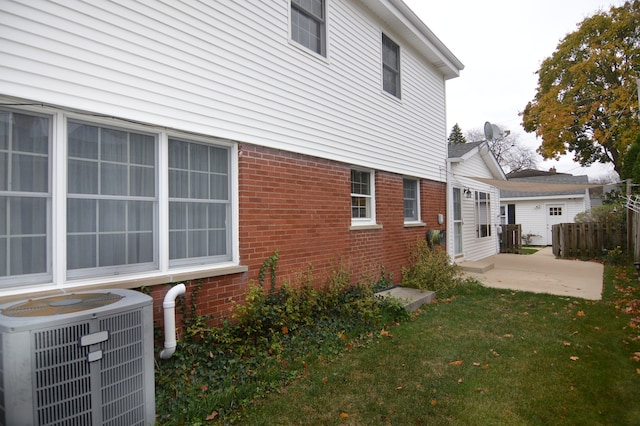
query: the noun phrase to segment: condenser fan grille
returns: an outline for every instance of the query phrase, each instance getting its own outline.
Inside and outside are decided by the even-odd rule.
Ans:
[[[48,316],[78,312],[101,307],[117,302],[124,297],[113,293],[87,293],[85,294],[71,294],[60,296],[56,296],[28,301],[14,305],[2,310],[2,314],[9,317],[25,317]]]

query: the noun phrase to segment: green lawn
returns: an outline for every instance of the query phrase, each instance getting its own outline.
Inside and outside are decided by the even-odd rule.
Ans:
[[[235,420],[238,424],[263,425],[415,425],[640,425],[640,342],[634,318],[640,316],[638,282],[634,268],[606,266],[605,271],[605,301],[597,301],[485,288],[475,284],[456,289],[455,296],[424,307],[412,320],[386,329],[373,344],[352,348],[329,362],[321,358],[310,363],[299,378],[278,392],[257,401],[237,413]]]

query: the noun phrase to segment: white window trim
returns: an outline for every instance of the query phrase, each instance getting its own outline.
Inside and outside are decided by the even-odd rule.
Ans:
[[[15,285],[9,284],[15,277],[9,280],[6,287],[0,288],[0,297],[35,293],[108,286],[130,288],[164,283],[244,272],[248,268],[239,264],[239,194],[238,171],[238,144],[231,141],[176,131],[167,131],[159,127],[134,123],[124,120],[95,116],[89,113],[72,112],[48,106],[18,106],[13,98],[10,109],[17,112],[41,114],[50,117],[52,124],[50,148],[51,226],[50,262],[51,282]],[[66,238],[67,168],[67,121],[71,119],[101,125],[115,126],[124,129],[156,134],[158,139],[158,173],[157,177],[158,193],[158,266],[154,270],[116,275],[84,277],[71,280],[67,278]],[[195,142],[201,142],[229,148],[230,164],[229,174],[230,184],[231,226],[230,260],[214,263],[206,263],[169,267],[169,240],[168,147],[168,137],[175,137]]]
[[[307,47],[293,39],[292,24],[292,7],[291,0],[288,0],[288,44],[310,55],[315,58],[327,62],[329,57],[329,36],[330,32],[329,27],[329,11],[330,9],[329,4],[331,0],[324,0],[324,41],[323,52],[319,53]]]
[[[374,170],[370,169],[355,167],[351,167],[351,170],[368,173],[370,177],[370,190],[371,194],[368,197],[370,205],[370,217],[366,218],[357,218],[351,217],[352,224],[351,225],[352,228],[364,228],[371,229],[371,227],[377,228],[381,227],[376,222],[376,209],[375,186],[375,177],[376,175]],[[351,196],[362,196],[362,194],[351,193]],[[351,178],[348,183],[351,187]]]
[[[421,197],[420,186],[421,182],[419,178],[404,176],[403,179],[403,192],[404,190],[404,181],[409,180],[414,182],[416,186],[416,206],[417,218],[413,219],[407,220],[403,212],[404,222],[405,226],[427,226],[422,220],[421,215]],[[404,193],[403,195],[403,208],[404,206]]]
[[[380,91],[391,99],[402,104],[403,85],[402,58],[403,55],[402,48],[399,43],[395,41],[395,37],[390,36],[388,32],[381,30],[380,33],[379,43],[380,53]],[[398,94],[392,94],[384,89],[384,54],[383,37],[386,37],[398,46]]]
[[[474,205],[475,227],[475,233],[476,239],[485,239],[493,237],[493,232],[492,228],[493,224],[492,217],[492,206],[491,193],[488,191],[478,190],[474,190]],[[486,206],[485,206],[487,218],[487,223],[485,224],[481,223],[480,216],[480,206],[481,202],[479,198],[479,193],[484,193],[487,197],[485,200]],[[488,235],[482,236],[481,233],[481,226],[486,224]]]

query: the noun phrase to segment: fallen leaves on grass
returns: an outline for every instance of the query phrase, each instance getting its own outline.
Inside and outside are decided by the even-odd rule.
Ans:
[[[569,358],[573,361],[575,361],[579,360],[579,357],[578,356],[572,356]]]
[[[384,337],[392,338],[394,336],[386,330],[384,329],[383,328],[380,332],[380,335]]]
[[[463,362],[462,360],[455,360],[457,361],[453,361],[448,364],[456,366],[460,366],[464,363]]]

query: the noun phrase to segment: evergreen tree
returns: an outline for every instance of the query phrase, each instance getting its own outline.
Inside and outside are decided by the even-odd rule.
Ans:
[[[467,141],[460,128],[458,124],[456,123],[453,127],[451,132],[448,138],[448,143],[451,144],[457,144],[466,143]]]

